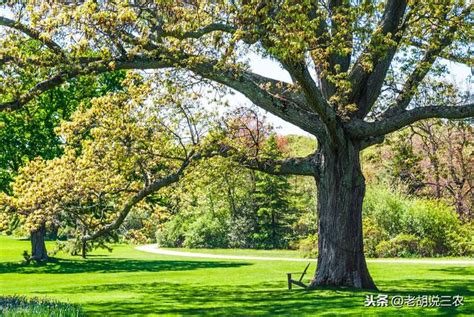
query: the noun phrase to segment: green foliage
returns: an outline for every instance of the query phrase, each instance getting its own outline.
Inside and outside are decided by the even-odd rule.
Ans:
[[[0,195],[0,225],[4,218],[16,213],[27,232],[32,232],[44,224],[49,228],[56,226],[70,229],[67,238],[79,247],[81,239],[97,240],[101,243],[117,238],[117,232],[109,228],[118,228],[133,207],[147,208],[146,198],[166,186],[178,181],[185,169],[196,157],[195,152],[204,148],[200,143],[203,126],[212,130],[213,126],[208,120],[210,114],[200,114],[196,107],[197,102],[173,83],[148,80],[136,73],[130,72],[123,82],[123,89],[91,100],[91,105],[85,105],[73,114],[70,121],[64,121],[57,130],[58,135],[65,143],[63,156],[48,160],[37,158],[22,167],[13,185],[13,195]],[[147,240],[144,234],[130,230],[128,239],[142,242]],[[152,227],[147,229],[149,236],[155,231]],[[155,90],[152,86],[161,86],[162,90]]]
[[[428,198],[441,199],[455,208],[456,212],[461,220],[467,222],[472,221],[473,200],[472,195],[474,183],[472,154],[474,149],[474,136],[472,124],[468,120],[450,121],[439,119],[432,119],[419,122],[405,129],[387,137],[384,143],[367,149],[363,151],[364,173],[369,184],[390,184],[394,186],[399,186],[398,190],[404,194],[415,195]],[[431,104],[451,104],[456,102],[452,101],[443,101],[444,93],[435,91],[436,96]]]
[[[78,108],[79,104],[90,105],[91,98],[102,96],[108,92],[121,90],[121,82],[125,77],[124,71],[119,71],[96,76],[82,77],[71,80],[68,84],[51,90],[42,95],[24,109],[16,112],[0,112],[0,191],[11,193],[10,184],[20,167],[24,166],[27,162],[39,156],[47,160],[52,159],[62,154],[64,142],[54,131],[62,120],[68,120],[73,112]]]
[[[374,252],[375,256],[383,258],[386,257],[417,257],[421,256],[426,257],[432,257],[435,253],[435,243],[428,238],[420,239],[413,235],[403,233],[396,236],[388,241],[381,241],[376,247]]]
[[[461,223],[452,207],[441,201],[413,198],[403,195],[383,186],[371,186],[368,191],[364,204],[364,241],[365,251],[368,256],[390,257],[399,256],[440,256],[444,255],[461,256],[472,254],[473,246],[473,241],[469,233],[472,225]]]
[[[289,193],[289,183],[287,177],[283,176],[273,176],[265,173],[257,172],[255,175],[255,191],[252,195],[254,204],[256,209],[257,225],[259,229],[253,234],[255,242],[258,248],[283,248],[288,246],[288,241],[285,241],[285,237],[290,230],[290,224],[296,219],[291,219],[294,213],[290,208],[288,199]],[[280,159],[281,153],[277,146],[275,135],[271,135],[266,144],[266,155],[274,159]]]
[[[377,223],[376,219],[368,217],[364,217],[363,222],[363,227],[364,249],[365,252],[368,257],[377,257],[377,246],[382,242],[388,238],[388,235],[384,228]]]
[[[434,252],[437,254],[449,254],[449,241],[446,236],[450,232],[456,232],[460,226],[460,222],[455,213],[453,208],[441,202],[422,199],[415,199],[410,205],[406,212],[403,214],[401,224],[401,231],[414,235],[421,238],[428,238],[434,243]]]
[[[394,236],[399,232],[402,225],[402,216],[408,208],[407,201],[399,192],[393,191],[389,188],[385,186],[369,186],[364,200],[363,211],[363,216],[366,217],[372,218],[378,226],[384,229],[389,235]]]
[[[413,235],[405,234],[399,234],[392,239],[388,241],[383,241],[376,246],[375,254],[379,257],[408,257],[417,255],[419,251],[419,239]]]
[[[256,222],[252,216],[252,210],[248,208],[243,215],[234,217],[231,218],[228,227],[228,232],[229,248],[251,248],[255,246],[254,240],[252,235],[255,230],[256,226]]]
[[[318,254],[318,238],[317,234],[313,234],[304,239],[301,239],[298,243],[298,249],[301,255],[306,258],[317,258]]]
[[[185,238],[185,232],[187,232],[187,225],[184,221],[182,216],[177,215],[160,227],[156,232],[156,239],[159,246],[164,247],[179,247],[183,246]]]
[[[30,316],[47,317],[74,317],[83,316],[80,306],[71,304],[64,303],[47,299],[34,297],[32,298],[28,298],[24,296],[0,296],[0,315],[6,317],[26,317]]]
[[[227,226],[211,214],[208,213],[200,217],[189,226],[184,241],[183,246],[189,248],[220,248],[228,246],[227,233]]]
[[[408,131],[405,130],[395,137],[392,144],[393,157],[389,167],[393,178],[398,179],[407,187],[409,194],[412,194],[424,186],[421,168],[419,164],[422,159],[422,156],[414,151],[412,142],[409,137]]]
[[[259,248],[263,249],[297,247],[297,241],[315,232],[316,221],[313,202],[315,196],[313,180],[309,178],[276,176],[246,169],[225,158],[213,158],[200,164],[175,188],[169,194],[180,197],[168,221],[159,228],[156,235],[161,246],[182,246],[187,245],[197,247],[210,246],[208,235],[212,234],[218,246],[237,248]],[[314,144],[314,140],[307,138],[291,138],[279,137],[270,133],[261,143],[261,157],[275,159],[281,158],[290,151],[301,151],[300,144],[304,140],[310,144]],[[299,143],[293,144],[291,139],[296,139]],[[242,137],[238,142],[247,142]],[[169,206],[170,211],[174,208]]]
[[[449,254],[455,256],[459,255],[460,256],[470,256],[470,257],[474,256],[474,234],[473,236],[474,228],[474,223],[470,222],[472,223],[467,223],[462,225],[458,230],[449,232],[446,233],[448,242],[448,246]]]
[[[317,147],[317,142],[314,138],[306,136],[300,135],[293,135],[289,134],[291,135],[286,135],[281,139],[285,141],[284,146],[285,151],[283,155],[291,157],[298,156],[303,157],[309,155],[313,153]]]

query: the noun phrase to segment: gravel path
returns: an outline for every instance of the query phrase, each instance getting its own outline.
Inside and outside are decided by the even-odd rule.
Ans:
[[[177,256],[199,258],[221,259],[232,260],[252,260],[275,261],[307,262],[316,262],[316,259],[294,258],[267,257],[251,256],[227,255],[203,253],[186,252],[161,249],[154,244],[136,246],[136,250],[152,253],[163,255]],[[375,263],[398,263],[421,264],[431,264],[454,265],[474,265],[474,260],[446,260],[412,259],[370,259],[366,262]]]

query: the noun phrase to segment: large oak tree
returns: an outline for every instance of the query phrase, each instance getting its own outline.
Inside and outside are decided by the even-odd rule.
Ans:
[[[359,156],[361,150],[382,140],[384,135],[426,118],[465,118],[474,116],[474,104],[414,107],[411,101],[419,87],[441,57],[472,65],[472,58],[466,48],[472,39],[472,3],[457,0],[429,1],[399,0],[372,1],[328,0],[215,0],[145,1],[92,1],[71,5],[20,5],[9,8],[13,15],[0,17],[3,38],[0,42],[0,64],[2,76],[0,90],[0,109],[18,109],[37,96],[78,76],[121,69],[172,69],[170,76],[182,76],[184,81],[196,76],[219,90],[218,85],[230,88],[243,94],[254,104],[316,136],[319,145],[313,155],[303,158],[292,158],[276,165],[270,160],[257,161],[255,167],[274,174],[293,174],[314,176],[318,189],[319,243],[318,267],[311,287],[322,285],[336,285],[376,289],[367,268],[363,252],[361,211],[365,188]],[[250,52],[274,59],[291,75],[290,83],[269,78],[252,72],[244,59]],[[44,45],[34,56],[24,57],[17,48],[28,41],[38,41]],[[20,70],[34,73],[39,80],[34,85],[23,85],[16,75]],[[385,89],[394,78],[403,82],[389,90]]]

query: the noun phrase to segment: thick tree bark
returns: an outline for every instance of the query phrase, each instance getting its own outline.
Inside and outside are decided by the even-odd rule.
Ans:
[[[30,232],[31,248],[31,258],[32,260],[41,261],[48,261],[49,259],[46,248],[45,241],[46,228],[44,224],[42,225],[41,225],[39,229]]]
[[[362,204],[365,192],[365,180],[361,170],[360,159],[360,145],[345,139],[345,144],[339,146],[335,149],[328,146],[322,145],[318,151],[319,163],[316,169],[316,181],[318,189],[318,215],[319,221],[318,250],[318,263],[315,278],[310,285],[310,289],[320,286],[342,286],[367,289],[377,289],[368,271],[363,250],[362,223]]]

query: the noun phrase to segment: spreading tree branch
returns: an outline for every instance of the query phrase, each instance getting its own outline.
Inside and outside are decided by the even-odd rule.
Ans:
[[[109,234],[120,227],[134,206],[150,195],[165,187],[177,182],[182,176],[185,170],[193,160],[202,158],[200,154],[194,154],[186,159],[176,171],[163,178],[160,178],[152,182],[141,190],[127,201],[122,207],[118,214],[118,217],[112,222],[106,225],[102,228],[91,234],[81,237],[81,241],[84,242],[90,241]]]
[[[474,118],[474,102],[459,106],[434,106],[420,107],[409,110],[405,110],[391,117],[382,119],[382,120],[368,123],[362,120],[354,120],[346,126],[351,135],[356,138],[364,139],[372,137],[382,136],[424,119],[436,118],[457,119]]]
[[[407,0],[387,0],[382,18],[367,47],[362,53],[354,65],[349,75],[352,91],[348,102],[357,104],[358,110],[352,115],[357,118],[363,118],[368,113],[380,94],[381,88],[402,36],[400,28],[407,6]],[[385,44],[384,42],[387,35],[393,40],[393,44]],[[373,64],[372,68],[365,67],[364,64]],[[378,48],[384,46],[382,53]]]
[[[414,69],[407,79],[400,94],[397,97],[395,103],[382,115],[385,117],[390,117],[405,110],[411,101],[419,86],[430,70],[435,62],[438,56],[440,56],[444,49],[452,43],[459,27],[459,23],[454,23],[445,31],[435,35],[431,41],[430,46],[425,52],[421,60],[416,64]],[[462,19],[470,13],[472,5],[470,5],[462,11],[462,13],[454,18],[463,20]]]
[[[10,19],[5,17],[0,16],[0,26],[8,27],[18,31],[30,37],[31,38],[40,42],[57,54],[63,57],[65,56],[64,52],[60,46],[57,43],[45,36],[42,36],[40,31],[36,30],[25,25],[21,23]]]
[[[310,106],[312,111],[319,117],[321,124],[320,124],[323,129],[327,128],[334,135],[337,133],[335,132],[336,126],[336,120],[337,116],[335,111],[330,106],[323,96],[321,91],[313,79],[304,61],[281,61],[282,64],[296,82],[301,86],[306,99],[307,104]]]
[[[470,67],[474,66],[474,56],[470,55],[471,56],[463,56],[448,52],[444,51],[441,51],[438,56],[444,59],[454,62],[462,64],[464,64]],[[429,49],[428,44],[423,43],[419,41],[412,39],[410,42],[411,45],[418,48],[423,50],[426,51]]]
[[[246,71],[218,68],[218,61],[187,62],[195,57],[186,55],[178,56],[164,52],[154,57],[137,56],[132,58],[98,62],[93,62],[79,65],[43,81],[39,83],[31,90],[12,101],[0,103],[0,110],[20,108],[37,96],[46,91],[59,86],[69,79],[82,75],[95,74],[122,69],[158,69],[176,67],[184,67],[202,77],[229,87],[243,94],[259,107],[289,122],[301,127],[308,132],[320,136],[324,134],[324,128],[318,117],[306,109],[303,103],[296,101],[301,98],[298,94],[293,92],[296,89],[289,84]]]
[[[257,170],[268,174],[277,175],[294,175],[313,176],[315,175],[314,164],[316,155],[312,154],[306,157],[296,157],[283,159],[281,160],[252,158],[243,156],[236,155],[233,159],[240,164],[248,168],[253,170]]]

